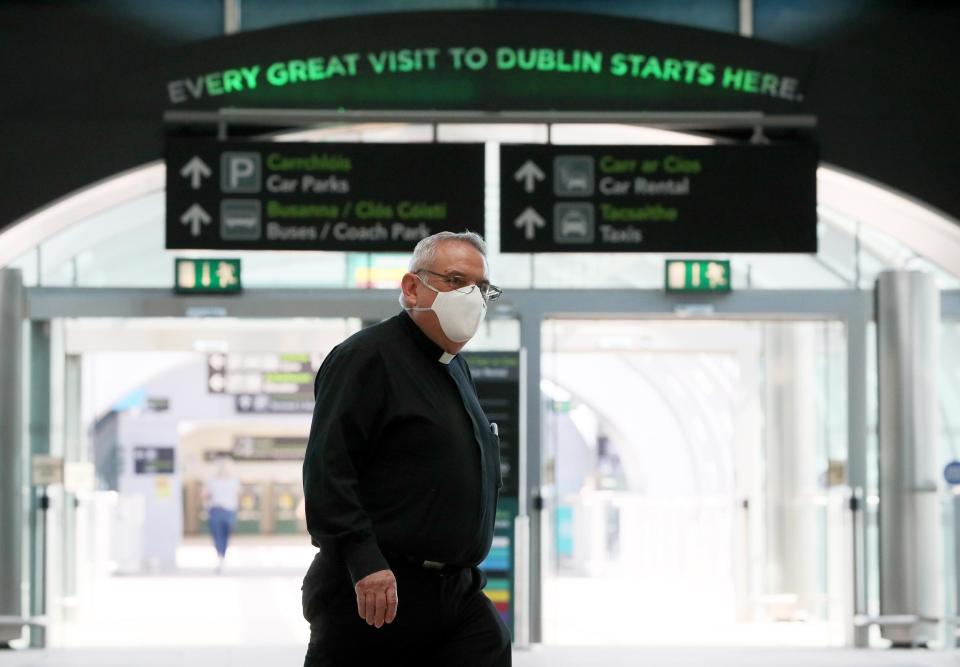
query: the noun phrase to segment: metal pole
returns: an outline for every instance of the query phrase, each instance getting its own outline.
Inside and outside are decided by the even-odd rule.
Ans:
[[[32,321],[30,328],[29,354],[30,360],[29,401],[29,450],[32,455],[49,455],[51,443],[50,410],[51,378],[51,321]],[[49,498],[44,488],[33,488],[31,493],[30,524],[32,532],[30,563],[30,578],[31,616],[44,616],[47,610],[47,543],[46,514],[49,508]],[[30,644],[34,649],[46,647],[47,637],[46,627],[31,627]]]
[[[240,0],[224,0],[223,8],[224,10],[224,34],[229,35],[239,32],[241,28],[241,7]]]
[[[853,516],[853,563],[852,580],[854,617],[867,613],[866,530],[866,499],[864,491],[867,483],[867,435],[868,431],[867,400],[867,346],[868,324],[872,318],[868,308],[861,301],[852,300],[846,322],[847,346],[847,426],[848,432],[847,483],[852,490],[851,509]],[[868,628],[854,623],[852,617],[849,621],[853,626],[853,646],[863,648],[869,645]]]
[[[859,220],[856,224],[856,230],[854,240],[854,266],[855,270],[854,289],[860,289],[861,277],[861,250],[860,223]]]
[[[880,274],[877,281],[878,362],[880,471],[880,571],[881,633],[898,646],[917,646],[938,638],[943,617],[943,557],[940,501],[938,496],[940,471],[937,421],[940,312],[940,300],[934,275],[916,271],[888,271]],[[896,622],[897,617],[912,618],[910,622]]]
[[[22,543],[23,532],[22,509],[22,391],[24,298],[22,275],[19,269],[2,269],[0,273],[0,375],[0,443],[0,542],[3,546],[3,554],[0,558],[0,616],[17,618],[22,616]],[[5,624],[0,621],[0,645],[21,637],[22,624]]]
[[[369,122],[385,122],[423,124],[436,123],[471,123],[489,124],[512,123],[531,124],[554,123],[608,123],[638,125],[673,130],[750,129],[757,127],[768,128],[816,128],[818,117],[808,114],[790,114],[772,115],[757,111],[739,112],[660,112],[626,111],[622,112],[562,111],[513,111],[491,112],[484,111],[398,110],[277,109],[273,108],[242,109],[238,108],[224,108],[216,111],[188,110],[168,110],[163,113],[164,122],[171,124],[215,125],[222,122],[252,126],[287,127],[311,127],[321,124],[351,124]]]
[[[515,563],[514,647],[522,649],[530,648],[530,524],[528,510],[529,491],[528,486],[528,433],[527,429],[528,417],[527,410],[528,398],[527,389],[529,380],[526,349],[520,348],[520,401],[517,456],[518,502],[518,515],[515,520],[514,538],[515,550]]]
[[[542,642],[542,583],[541,560],[541,519],[542,499],[540,494],[541,456],[541,411],[540,380],[542,311],[534,307],[529,307],[523,311],[521,319],[521,347],[524,351],[526,362],[526,492],[520,499],[520,510],[529,516],[529,549],[526,563],[528,576],[529,642]]]
[[[740,0],[739,5],[739,34],[743,37],[753,37],[754,29],[753,0]]]

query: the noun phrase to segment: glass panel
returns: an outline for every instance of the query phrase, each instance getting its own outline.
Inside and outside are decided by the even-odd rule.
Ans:
[[[285,24],[332,17],[378,13],[452,9],[477,9],[487,7],[490,3],[485,0],[370,0],[361,3],[354,0],[327,0],[323,2],[305,3],[301,0],[242,0],[242,30],[252,30]]]
[[[590,2],[585,9],[583,1],[573,0],[555,0],[551,1],[533,0],[501,0],[495,4],[502,8],[539,9],[577,11],[581,12],[586,9],[594,13],[630,17],[727,32],[738,32],[738,2],[734,0],[647,0],[640,3],[627,0],[617,0],[602,2]]]
[[[842,645],[844,638],[843,596],[851,582],[846,549],[846,347],[844,326],[837,322],[661,321],[552,320],[543,324],[542,390],[544,403],[543,486],[546,504],[544,555],[544,629],[546,642],[591,644]]]
[[[76,509],[76,531],[63,552],[77,557],[62,562],[65,581],[76,582],[75,592],[51,588],[49,616],[53,646],[245,646],[269,642],[276,645],[305,646],[309,633],[297,603],[304,572],[314,555],[298,508],[302,490],[302,456],[313,411],[312,378],[325,353],[361,327],[359,319],[279,318],[275,319],[197,318],[81,318],[64,321],[64,351],[68,354],[71,388],[63,428],[71,451],[90,473]],[[232,472],[243,484],[235,529],[248,534],[231,540],[225,563],[227,577],[214,577],[218,561],[207,533],[209,513],[202,502],[202,482],[216,471],[215,456],[227,452],[235,458]],[[521,337],[517,320],[484,321],[469,350],[518,350]],[[192,596],[196,601],[185,614],[182,601]],[[150,604],[129,604],[132,599],[150,600]]]
[[[952,461],[960,461],[960,321],[945,321],[941,330],[941,360],[939,385],[940,393],[941,459],[944,465]],[[957,647],[957,637],[955,628],[958,624],[960,613],[960,577],[957,570],[960,565],[960,498],[960,484],[944,488],[942,506],[944,522],[945,569],[944,576],[945,595],[944,608],[946,617],[953,617],[953,622],[947,624],[946,635],[949,647]]]
[[[378,0],[371,2],[358,3],[347,0],[328,1],[323,3],[304,4],[295,0],[242,0],[242,26],[245,31],[289,23],[329,17],[385,12],[454,9],[477,9],[488,8],[584,11],[584,3],[576,0],[556,0],[545,2],[538,0]],[[619,1],[589,4],[588,10],[595,13],[644,19],[735,33],[738,26],[738,4],[736,0],[656,0],[642,3]]]
[[[824,3],[817,0],[752,0],[754,20],[754,37],[800,46],[808,46],[810,39],[827,40],[831,35],[863,20],[863,15],[875,4],[864,0],[849,0],[845,2],[834,2]]]
[[[941,337],[941,348],[942,362],[940,368],[940,408],[942,459],[945,464],[952,460],[960,460],[960,321],[948,321],[943,323]]]
[[[221,36],[223,32],[223,0],[164,0],[164,2],[142,2],[142,0],[99,0],[97,10],[119,15],[123,21],[146,27],[150,32],[163,36],[164,41],[176,43],[198,40]]]
[[[866,479],[864,518],[865,526],[865,553],[867,614],[873,616],[880,615],[879,590],[880,586],[879,567],[880,554],[879,537],[879,432],[878,336],[876,323],[871,321],[867,326],[867,381],[866,392],[867,414]],[[877,645],[881,641],[878,626],[870,626],[869,631],[870,645]]]
[[[9,264],[9,267],[19,269],[21,272],[24,287],[32,287],[37,285],[38,273],[38,251],[36,247],[24,254]]]

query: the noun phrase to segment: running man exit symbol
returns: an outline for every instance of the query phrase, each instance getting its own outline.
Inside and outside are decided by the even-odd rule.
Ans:
[[[709,262],[705,272],[707,280],[711,289],[715,289],[729,287],[729,281],[727,273],[727,267],[716,262]]]
[[[238,265],[222,261],[218,263],[217,273],[217,277],[219,284],[222,288],[229,288],[239,284],[239,278],[237,274]]]
[[[176,258],[175,263],[175,291],[180,294],[206,293],[210,294],[233,293],[241,291],[241,267],[239,259],[198,259]],[[218,361],[212,356],[211,367],[222,370],[225,362],[222,358]]]
[[[673,291],[722,292],[731,292],[731,272],[729,260],[666,260],[666,290]]]

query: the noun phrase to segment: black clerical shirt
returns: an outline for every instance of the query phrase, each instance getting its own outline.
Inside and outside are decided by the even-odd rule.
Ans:
[[[454,565],[475,566],[483,560],[491,547],[498,491],[501,485],[498,442],[480,406],[468,365],[459,355],[449,355],[427,337],[404,311],[391,319],[358,332],[333,349],[322,364],[315,382],[316,403],[303,469],[307,525],[313,542],[321,550],[307,578],[340,577],[345,564],[353,583],[378,570],[388,569],[393,558],[431,560]]]

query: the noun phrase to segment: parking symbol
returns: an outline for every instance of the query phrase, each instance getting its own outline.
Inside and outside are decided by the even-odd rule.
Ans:
[[[572,202],[570,203],[559,203],[554,205],[554,240],[558,243],[590,243],[594,241],[595,234],[594,211],[593,204],[586,202]]]
[[[260,239],[262,226],[261,221],[261,201],[252,199],[224,199],[221,203],[220,236],[223,241],[254,241]]]
[[[228,151],[221,154],[221,191],[225,193],[258,193],[261,189],[261,155],[256,152],[244,152]]]
[[[554,193],[558,196],[591,196],[594,192],[594,158],[590,156],[559,156],[554,158]]]

